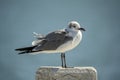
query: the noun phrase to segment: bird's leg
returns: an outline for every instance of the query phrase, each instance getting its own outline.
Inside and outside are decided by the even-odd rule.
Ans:
[[[66,64],[65,53],[63,53],[63,58],[64,64],[64,68],[67,68]]]
[[[62,67],[64,67],[63,62],[63,53],[61,53],[61,57]]]
[[[61,55],[62,67],[67,68],[66,64],[65,53],[61,53]]]

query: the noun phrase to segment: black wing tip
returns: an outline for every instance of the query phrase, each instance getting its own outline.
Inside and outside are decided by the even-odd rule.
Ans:
[[[16,51],[23,51],[23,48],[16,48],[18,49],[13,49]]]
[[[18,49],[13,49],[16,51],[21,51]]]
[[[22,51],[31,50],[35,47],[37,46],[29,46],[31,47],[27,47],[19,48],[15,49],[15,51]]]
[[[19,55],[28,53],[27,50],[24,50],[20,48],[14,49],[16,51],[21,51],[17,54]]]
[[[25,54],[27,53],[25,52],[22,52],[18,53],[18,55]]]

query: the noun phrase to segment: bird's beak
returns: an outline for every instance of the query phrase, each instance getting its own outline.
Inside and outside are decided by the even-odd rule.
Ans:
[[[83,28],[79,28],[79,30],[83,31],[87,31]]]

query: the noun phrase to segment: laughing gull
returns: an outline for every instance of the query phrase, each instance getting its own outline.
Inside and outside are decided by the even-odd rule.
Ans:
[[[71,23],[70,21],[66,29],[58,30],[50,33],[44,36],[45,35],[38,34],[34,32],[34,34],[36,38],[36,40],[32,42],[32,46],[28,47],[20,48],[14,50],[19,51],[21,52],[19,54],[29,53],[33,54],[38,53],[61,53],[61,55],[62,67],[66,68],[67,66],[66,67],[65,52],[66,52],[75,48],[80,42],[82,38],[82,34],[81,31],[85,31],[85,30],[83,27],[82,29],[79,23],[75,21],[71,21]]]

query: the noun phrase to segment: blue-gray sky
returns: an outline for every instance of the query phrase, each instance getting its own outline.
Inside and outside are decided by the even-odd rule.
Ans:
[[[78,47],[71,51],[67,52],[66,56],[67,60],[67,64],[70,66],[92,66],[96,68],[98,72],[98,79],[101,80],[119,80],[120,78],[120,68],[119,70],[120,62],[120,30],[120,1],[118,0],[58,0],[5,0],[0,0],[0,80],[34,80],[35,78],[35,73],[37,69],[41,66],[60,66],[61,64],[60,58],[60,54],[52,54],[26,55],[19,55],[13,50],[16,48],[27,46],[31,45],[31,43],[34,39],[32,33],[32,32],[43,33],[41,34],[46,34],[52,31],[66,27],[69,21],[75,20],[79,22],[86,30],[87,31],[83,33],[83,39],[81,43]]]

